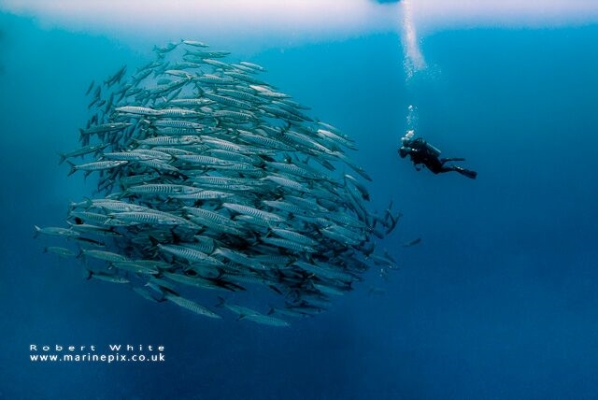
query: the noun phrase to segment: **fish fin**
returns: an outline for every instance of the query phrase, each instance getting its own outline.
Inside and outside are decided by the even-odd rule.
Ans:
[[[178,244],[178,243],[182,242],[180,235],[176,234],[174,230],[176,228],[172,228],[171,227],[170,232],[172,236],[173,242],[174,244]]]
[[[150,235],[149,236],[150,241],[154,247],[155,246],[162,244],[161,243],[156,238]]]
[[[38,237],[42,230],[39,226],[35,225],[34,226],[34,230],[35,228],[34,235],[33,237],[36,238]]]
[[[215,307],[224,307],[226,305],[226,301],[223,297],[219,296],[218,295],[218,300],[219,300],[217,304],[216,303]]]
[[[384,256],[386,257],[394,263],[397,263],[396,259],[388,252],[388,249],[384,249]]]
[[[234,292],[240,291],[244,291],[247,290],[243,287],[232,282],[230,282],[217,278],[213,279],[208,279],[213,282],[218,286],[223,288],[224,289]]]
[[[280,295],[283,295],[282,291],[275,286],[273,285],[268,285],[270,289],[271,289],[275,292]]]
[[[61,165],[67,158],[68,157],[64,154],[60,153],[58,153],[60,159],[59,160],[58,166],[59,165]]]
[[[380,239],[384,239],[385,236],[386,235],[380,232],[375,229],[372,229],[370,232],[375,236]]]
[[[173,290],[166,287],[160,286],[161,290],[162,289],[169,294],[176,295],[174,296],[179,296],[179,294]],[[163,296],[164,301],[167,300],[167,297],[165,296]]]
[[[70,165],[71,169],[69,173],[68,172],[68,176],[70,176],[76,172],[77,171],[76,166],[77,165],[68,160],[65,161]]]

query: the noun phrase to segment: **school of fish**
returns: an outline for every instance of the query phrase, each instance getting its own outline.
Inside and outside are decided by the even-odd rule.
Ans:
[[[351,290],[371,266],[392,270],[396,263],[389,254],[376,252],[375,239],[387,236],[396,226],[400,215],[388,207],[381,216],[368,210],[369,193],[364,182],[372,179],[346,153],[356,149],[354,141],[332,126],[307,115],[308,109],[260,78],[265,68],[250,62],[225,62],[228,52],[210,50],[203,42],[186,40],[155,48],[156,59],[127,76],[127,65],[101,83],[92,82],[87,91],[92,116],[78,136],[82,147],[60,156],[60,162],[70,164],[70,173],[97,174],[99,198],[90,198],[70,205],[66,227],[35,227],[35,235],[66,240],[63,246],[46,245],[45,250],[61,257],[80,257],[90,278],[129,286],[148,301],[171,303],[207,317],[218,318],[226,311],[239,319],[272,326],[288,326],[288,319],[313,315],[328,308],[332,298]],[[238,294],[262,290],[272,297],[262,311],[237,302]],[[213,304],[196,300],[210,290],[216,291]]]

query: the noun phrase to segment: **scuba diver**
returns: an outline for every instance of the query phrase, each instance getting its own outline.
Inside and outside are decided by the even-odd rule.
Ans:
[[[439,158],[441,151],[431,145],[421,138],[413,139],[414,131],[410,129],[402,139],[401,137],[402,145],[398,151],[401,158],[404,158],[409,155],[417,170],[421,169],[417,164],[424,164],[429,170],[435,174],[453,171],[457,172],[471,179],[476,179],[477,172],[453,165],[446,166],[445,163],[452,161],[465,161],[465,158]]]

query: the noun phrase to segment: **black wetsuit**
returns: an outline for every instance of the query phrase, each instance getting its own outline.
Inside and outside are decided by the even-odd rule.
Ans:
[[[472,179],[476,178],[477,174],[476,172],[452,165],[447,166],[445,163],[451,161],[464,161],[464,158],[439,158],[440,152],[432,146],[428,145],[426,141],[420,137],[416,139],[405,143],[403,145],[399,150],[401,157],[405,157],[408,154],[416,167],[419,170],[418,164],[423,164],[432,172],[436,174],[454,171],[459,173]]]

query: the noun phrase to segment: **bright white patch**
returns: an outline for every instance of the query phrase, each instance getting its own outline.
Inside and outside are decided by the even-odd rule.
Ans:
[[[403,0],[399,3],[379,4],[374,0],[2,0],[0,10],[35,17],[47,25],[94,32],[119,37],[127,33],[154,39],[181,37],[206,38],[230,38],[259,39],[278,44],[355,36],[375,32],[396,32],[395,9],[404,3],[410,14],[409,22],[417,25],[420,34],[441,29],[484,26],[534,27],[593,23],[598,21],[598,1],[590,0],[415,0]]]
[[[146,38],[160,42],[182,38],[192,38],[221,46],[236,42],[262,41],[270,45],[280,46],[295,45],[311,41],[340,39],[372,32],[389,31],[394,30],[392,18],[386,11],[386,7],[364,0],[69,0],[4,0],[0,8],[18,14],[37,17],[44,25],[55,26],[118,37],[120,41],[127,37]]]
[[[456,29],[482,27],[539,28],[590,24],[598,21],[598,1],[590,0],[446,0],[415,0],[413,3],[415,18],[421,35],[445,29]]]
[[[344,39],[379,32],[402,32],[406,35],[405,44],[414,43],[416,25],[420,36],[443,29],[454,29],[491,26],[496,27],[538,27],[587,24],[598,22],[598,0],[403,0],[397,3],[380,4],[373,0],[0,0],[0,10],[34,17],[44,25],[104,35],[123,41],[139,40],[160,43],[181,38],[191,38],[205,41],[235,51],[244,47],[294,46],[308,42]],[[410,17],[404,21],[406,26],[397,31],[397,10],[402,8],[404,3]],[[417,52],[410,55],[415,70],[419,59]],[[413,45],[409,50],[416,52],[418,47]]]

